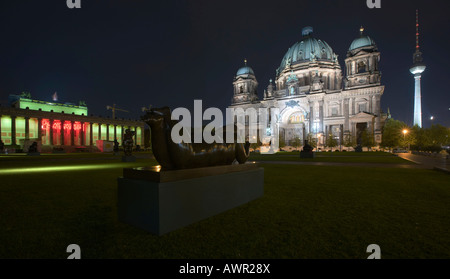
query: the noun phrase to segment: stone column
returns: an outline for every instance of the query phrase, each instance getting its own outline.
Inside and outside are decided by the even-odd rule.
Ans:
[[[323,125],[323,117],[324,119],[323,111],[323,107],[324,101],[322,100],[320,101],[319,102],[319,120],[320,118],[319,131],[321,133],[323,133],[324,130]]]
[[[349,130],[349,99],[347,98],[345,99],[344,100],[344,118],[345,116],[344,124],[344,128],[343,128],[345,132],[348,132]]]
[[[117,138],[117,126],[115,123],[114,128],[114,140],[118,139]]]
[[[107,124],[106,129],[107,127],[106,132],[106,140],[109,141],[109,124]]]
[[[375,122],[375,131],[381,131],[380,122],[381,115],[380,100],[381,96],[380,95],[376,95],[375,98],[375,106],[374,113],[376,117]]]
[[[71,128],[70,131],[70,138],[71,142],[70,145],[73,146],[75,145],[74,140],[74,121],[70,121]]]
[[[16,116],[11,116],[11,145],[16,145]]]
[[[30,118],[29,117],[25,117],[25,139],[28,140],[29,138],[29,122]]]
[[[37,135],[37,139],[42,141],[42,118],[38,118],[38,126]]]
[[[61,127],[60,131],[61,141],[61,146],[65,145],[64,138],[65,140],[64,124],[65,120],[61,120]]]
[[[85,145],[85,127],[86,123],[85,125],[86,122],[79,122],[81,123],[80,138],[80,145],[83,146]]]
[[[124,126],[124,125],[121,125],[121,134],[120,138],[121,138],[120,142],[121,146],[123,142]]]
[[[352,115],[355,115],[356,113],[355,109],[356,110],[355,98],[352,98]]]
[[[135,141],[135,145],[138,145],[137,140],[137,128],[135,125],[134,129],[135,128],[134,132],[135,130],[135,136],[134,137]]]
[[[314,104],[311,102],[309,103],[310,107],[309,119],[310,123],[309,121],[310,127],[310,133],[311,133],[315,132],[313,130],[314,125],[313,127],[314,121]]]
[[[2,118],[1,120],[1,114],[0,116],[0,140],[2,140],[2,134],[1,130],[2,120],[1,122]]]
[[[98,123],[98,140],[101,140],[101,123]]]
[[[50,145],[52,146],[54,145],[53,138],[53,126],[54,120],[50,119],[49,118],[50,132]]]
[[[94,123],[90,122],[90,127],[89,125],[90,131],[89,146],[92,146],[93,144],[93,124]]]

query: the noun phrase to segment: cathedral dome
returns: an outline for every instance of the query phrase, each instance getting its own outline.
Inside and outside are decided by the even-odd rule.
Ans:
[[[279,68],[279,72],[283,71],[287,65],[310,61],[314,59],[320,61],[328,61],[335,62],[336,56],[330,46],[326,42],[316,38],[312,37],[313,27],[304,27],[302,31],[303,37],[301,41],[294,44],[286,53],[283,59]]]
[[[361,36],[353,41],[349,49],[349,51],[351,51],[360,48],[367,47],[371,47],[376,46],[375,42],[373,39],[366,35],[363,35],[364,28],[361,27],[360,32],[361,32]]]
[[[239,69],[238,70],[236,74],[236,76],[245,75],[249,75],[249,74],[254,76],[255,75],[253,69],[251,67],[247,66],[247,60],[244,60],[245,64],[245,66],[244,66]]]

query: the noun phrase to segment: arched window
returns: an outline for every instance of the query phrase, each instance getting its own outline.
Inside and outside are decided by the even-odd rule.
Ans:
[[[322,48],[322,57],[320,58],[324,59],[327,59],[327,54],[325,48]]]
[[[366,72],[366,67],[365,63],[361,61],[361,62],[358,63],[358,73],[362,73]]]
[[[288,123],[291,124],[299,124],[303,122],[304,122],[304,114],[301,112],[294,112],[289,118]]]

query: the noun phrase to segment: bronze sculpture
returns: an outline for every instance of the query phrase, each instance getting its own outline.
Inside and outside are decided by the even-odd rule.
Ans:
[[[223,165],[230,165],[236,160],[241,164],[245,163],[249,156],[249,142],[243,143],[186,143],[182,142],[177,144],[172,141],[171,134],[171,130],[176,122],[171,119],[171,111],[167,106],[162,108],[153,108],[147,111],[146,115],[141,118],[150,126],[151,130],[152,150],[155,157],[163,170],[169,170],[193,168]]]
[[[130,156],[132,155],[133,141],[133,137],[135,134],[135,132],[130,130],[131,129],[126,129],[124,136],[123,144],[124,150],[124,155],[126,156]]]

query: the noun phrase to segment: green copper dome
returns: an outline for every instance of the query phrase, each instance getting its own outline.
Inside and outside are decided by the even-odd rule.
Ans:
[[[375,41],[368,36],[367,35],[363,35],[364,28],[361,27],[360,32],[361,33],[360,37],[355,39],[352,43],[349,49],[349,51],[351,51],[359,48],[376,46]]]
[[[247,66],[243,66],[245,67],[242,67],[237,71],[236,76],[243,75],[249,75],[247,74],[255,75],[253,70],[251,70],[253,69]]]
[[[303,37],[301,41],[294,44],[286,53],[282,60],[281,64],[279,68],[279,72],[283,71],[287,65],[315,60],[319,61],[322,60],[326,60],[334,62],[336,57],[332,49],[326,42],[316,38],[312,37],[312,27],[305,27],[302,31]]]

